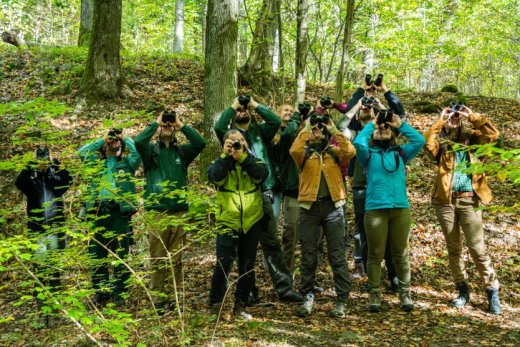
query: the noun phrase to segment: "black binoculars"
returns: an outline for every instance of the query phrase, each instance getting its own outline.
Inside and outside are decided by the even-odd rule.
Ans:
[[[372,78],[371,74],[366,74],[365,77],[365,82],[367,86],[374,84],[377,86],[380,86],[383,80],[383,74],[378,74],[376,79],[374,80],[372,80]]]
[[[250,101],[250,96],[246,95],[241,95],[238,97],[238,101],[242,107],[247,108],[248,105]]]
[[[320,98],[320,102],[321,106],[326,107],[328,107],[332,105],[332,98],[329,96],[324,96]]]
[[[361,101],[362,105],[368,107],[368,108],[372,108],[374,106],[375,102],[375,98],[371,96],[366,96],[361,99]]]
[[[327,124],[329,121],[330,120],[330,116],[328,115],[320,115],[319,113],[315,112],[313,112],[310,116],[310,122],[311,126],[315,126],[317,123],[320,130],[323,126],[323,124]]]
[[[50,156],[49,149],[45,147],[43,148],[37,148],[36,151],[36,159],[40,161],[46,160],[46,161],[50,160]]]
[[[451,102],[450,104],[450,108],[451,112],[458,113],[456,112],[461,111],[464,109],[464,105],[460,100],[457,104],[457,102]]]
[[[120,128],[113,128],[115,129],[111,129],[108,133],[108,138],[115,139],[122,133],[122,129]]]
[[[308,116],[311,109],[311,105],[309,103],[303,102],[305,103],[299,103],[297,107],[302,119],[306,119]]]
[[[377,115],[376,125],[383,125],[388,122],[388,123],[392,122],[394,113],[393,112],[392,110],[380,110]]]
[[[174,111],[165,111],[162,116],[162,120],[164,123],[171,122],[169,123],[174,123],[176,119],[176,112]]]
[[[234,150],[238,150],[242,149],[242,144],[240,140],[234,140],[232,143],[232,147]]]

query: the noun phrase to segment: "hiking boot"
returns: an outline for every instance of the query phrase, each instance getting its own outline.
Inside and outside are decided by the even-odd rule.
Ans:
[[[366,274],[365,273],[364,268],[362,263],[356,263],[352,274],[352,279],[359,279],[363,278]]]
[[[335,307],[328,313],[329,317],[338,318],[344,318],[346,314],[345,313],[345,312],[347,308],[347,302],[345,301],[338,301],[335,303]]]
[[[461,282],[456,284],[456,288],[458,291],[458,297],[453,300],[449,303],[449,306],[454,307],[463,307],[469,302],[470,296],[470,292],[468,284],[465,282]]]
[[[400,307],[403,311],[408,312],[414,309],[414,305],[410,295],[410,290],[406,289],[400,289],[399,293]]]
[[[280,295],[280,300],[286,302],[298,302],[300,303],[304,301],[304,300],[303,296],[299,293],[291,289],[289,289],[284,293]]]
[[[496,288],[488,288],[486,291],[488,299],[489,309],[490,312],[496,315],[497,315],[501,314],[503,310],[500,304],[499,297],[498,289]]]
[[[219,315],[221,307],[221,303],[212,303],[214,304],[210,304],[210,314],[213,315]]]
[[[248,297],[247,304],[247,306],[254,306],[260,303],[259,294],[259,292],[257,291],[251,291]]]
[[[161,316],[165,315],[168,309],[168,304],[165,302],[160,302],[158,303],[154,303],[155,309],[158,315]]]
[[[314,294],[310,293],[309,293],[305,295],[302,305],[298,308],[297,315],[300,317],[306,317],[310,315],[312,311],[314,304]]]
[[[398,294],[399,292],[399,281],[398,277],[393,277],[390,282],[391,286],[391,290],[394,294]]]
[[[245,319],[245,320],[249,320],[253,318],[253,317],[250,313],[246,311],[246,305],[244,302],[238,301],[234,303],[236,304],[235,305],[233,310],[233,314],[236,316],[239,316]]]
[[[368,306],[368,310],[371,312],[379,312],[381,309],[381,290],[379,289],[371,289],[370,292],[370,301]]]
[[[92,300],[92,302],[96,308],[100,309],[100,310],[104,308],[108,302],[110,298],[110,296],[104,293],[96,293]]]

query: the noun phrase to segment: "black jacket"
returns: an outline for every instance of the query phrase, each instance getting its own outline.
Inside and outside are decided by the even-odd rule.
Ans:
[[[68,171],[63,169],[60,170],[57,161],[44,171],[31,169],[25,169],[21,171],[16,180],[16,186],[27,198],[28,228],[32,231],[39,232],[44,231],[44,226],[54,224],[60,223],[64,221],[64,206],[62,197],[69,187],[71,183],[72,179]]]

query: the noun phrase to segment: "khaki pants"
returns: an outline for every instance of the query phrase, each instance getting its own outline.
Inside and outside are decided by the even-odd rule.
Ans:
[[[182,248],[185,240],[186,234],[181,225],[174,226],[165,219],[175,218],[184,214],[184,212],[169,212],[171,211],[159,212],[155,211],[151,216],[153,224],[149,233],[149,237],[151,264],[151,286],[150,286],[155,304],[160,303],[164,303],[172,300],[176,292],[181,294],[183,276],[182,257]]]
[[[282,249],[285,262],[290,271],[294,271],[295,261],[295,254],[298,237],[297,229],[300,210],[298,199],[290,196],[284,196],[284,213],[282,237]]]
[[[462,229],[470,255],[475,263],[485,289],[490,288],[498,288],[499,284],[484,242],[484,234],[481,211],[476,211],[475,208],[478,207],[478,201],[476,197],[467,197],[463,198],[454,198],[451,204],[445,204],[433,205],[447,243],[450,270],[455,283],[467,282],[467,274],[465,268],[465,263],[462,256],[461,234],[460,229]]]

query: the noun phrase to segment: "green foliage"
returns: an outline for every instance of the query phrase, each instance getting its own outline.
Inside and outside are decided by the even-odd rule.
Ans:
[[[448,84],[444,86],[443,86],[441,90],[441,92],[445,92],[456,93],[459,91],[458,87],[454,84]]]

